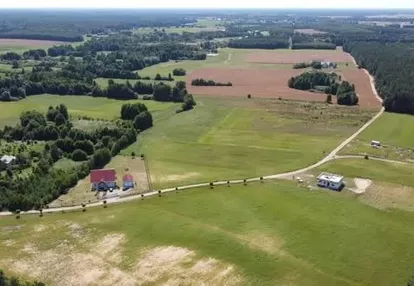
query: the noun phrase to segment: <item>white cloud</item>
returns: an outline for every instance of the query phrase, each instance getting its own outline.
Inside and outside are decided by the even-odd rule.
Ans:
[[[206,0],[202,1],[186,0],[157,0],[153,1],[143,0],[51,0],[22,0],[14,1],[0,0],[0,8],[48,8],[52,7],[61,8],[116,8],[228,8],[319,8],[409,8],[414,8],[414,1],[406,0],[351,0],[343,1],[321,0],[287,0],[289,1],[267,0],[244,1],[236,0]]]

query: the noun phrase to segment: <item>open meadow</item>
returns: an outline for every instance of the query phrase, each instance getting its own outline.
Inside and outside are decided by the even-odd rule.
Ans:
[[[410,162],[414,162],[414,144],[412,140],[414,133],[414,118],[412,115],[408,115],[392,113],[385,113],[368,128],[342,150],[340,154],[351,154],[375,156],[376,157]],[[372,140],[380,141],[382,146],[379,148],[374,148],[370,145]]]
[[[376,111],[314,103],[254,98],[218,98],[197,96],[197,107],[191,111],[160,119],[151,129],[140,134],[138,141],[120,153],[128,157],[133,151],[137,154],[144,153],[148,159],[154,187],[159,188],[178,186],[193,183],[268,175],[295,169],[309,165],[317,161],[371,118]]]
[[[96,98],[88,96],[67,96],[49,95],[45,94],[43,95],[38,95],[30,96],[23,100],[15,102],[0,102],[0,110],[3,110],[0,114],[0,127],[4,127],[6,125],[13,125],[17,123],[20,115],[23,111],[32,110],[37,110],[41,112],[46,112],[49,106],[55,106],[61,104],[65,104],[68,108],[69,113],[73,116],[78,117],[84,117],[97,119],[112,120],[120,117],[121,106],[126,102],[104,98]],[[166,110],[173,108],[179,105],[172,103],[160,103],[153,101],[136,100],[131,102],[140,102],[145,103],[149,110],[154,111],[154,114],[161,113]],[[175,113],[172,109],[170,113]]]
[[[292,182],[278,181],[209,189],[200,189],[117,205],[111,205],[106,208],[92,208],[83,213],[79,212],[39,216],[23,216],[18,222],[13,216],[0,219],[0,265],[9,273],[15,274],[27,279],[38,279],[48,284],[71,285],[99,284],[104,285],[131,285],[135,284],[158,285],[211,283],[222,285],[403,285],[412,274],[411,262],[414,258],[414,230],[409,226],[414,224],[414,214],[402,211],[383,211],[367,206],[344,194],[326,191],[309,191],[305,188],[298,188]]]

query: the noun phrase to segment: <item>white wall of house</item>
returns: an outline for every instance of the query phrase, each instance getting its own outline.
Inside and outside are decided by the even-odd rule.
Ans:
[[[343,183],[342,181],[338,182],[332,182],[327,180],[323,180],[319,179],[317,184],[321,187],[328,188],[336,190],[340,189]]]

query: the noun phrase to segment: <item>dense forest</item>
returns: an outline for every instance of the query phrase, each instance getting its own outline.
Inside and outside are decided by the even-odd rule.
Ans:
[[[368,70],[375,78],[376,88],[379,94],[384,100],[383,105],[387,111],[402,113],[414,114],[414,44],[401,44],[403,43],[388,44],[373,42],[347,42],[344,46],[344,50],[351,53],[356,60],[359,66]]]
[[[39,10],[35,12],[26,10],[2,10],[0,13],[0,19],[2,19],[0,26],[0,38],[14,38],[44,40],[51,40],[73,42],[83,41],[83,35],[92,34],[103,34],[111,32],[117,32],[139,27],[160,27],[179,26],[197,21],[195,16],[188,13],[170,12],[151,10],[146,11],[132,10],[105,11],[95,10],[70,11],[60,10]]]
[[[289,43],[288,38],[284,38],[265,36],[252,36],[247,38],[231,40],[228,45],[228,46],[232,48],[247,49],[282,49],[289,48]]]

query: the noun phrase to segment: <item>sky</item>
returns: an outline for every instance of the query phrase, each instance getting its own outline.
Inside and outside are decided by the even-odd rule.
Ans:
[[[335,8],[339,9],[343,8],[370,9],[386,9],[393,8],[397,9],[406,8],[414,9],[414,0],[319,0],[256,0],[252,1],[246,0],[206,0],[202,1],[198,0],[157,0],[153,1],[145,0],[35,0],[16,0],[12,1],[8,0],[0,0],[0,8]]]

